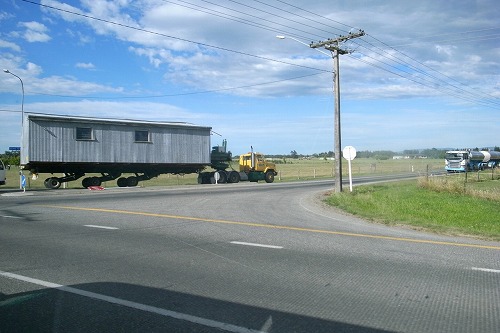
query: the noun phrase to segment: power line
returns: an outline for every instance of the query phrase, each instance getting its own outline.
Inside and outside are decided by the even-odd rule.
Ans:
[[[447,75],[438,71],[419,61],[411,57],[400,51],[399,51],[376,38],[370,35],[368,35],[372,38],[408,58],[422,66],[431,70],[453,81],[457,84],[461,85],[466,86],[466,85]],[[443,82],[459,90],[460,91],[473,96],[479,98],[479,97],[476,91],[472,92],[458,86],[454,84],[448,83],[445,81],[425,72],[426,71],[418,70],[421,73],[425,75],[433,78],[441,82]],[[495,97],[488,94],[480,93],[484,97],[490,98]],[[488,101],[488,103],[491,103],[497,106],[500,106],[499,102],[492,101]],[[416,68],[413,65],[412,68]],[[411,65],[406,62],[406,64]]]
[[[377,47],[380,51],[389,55],[388,59],[398,59],[400,64],[404,64],[417,72],[451,86],[461,92],[463,92],[474,98],[474,100],[480,103],[489,105],[493,107],[498,107],[500,104],[493,100],[489,100],[483,101],[481,96],[489,98],[495,98],[494,96],[484,93],[477,94],[477,90],[471,91],[445,81],[418,68],[417,68],[406,61],[400,59],[382,49]],[[453,81],[462,86],[472,89],[466,85],[434,69],[411,57],[379,40],[370,34],[366,34],[370,37],[397,52],[426,68]],[[353,27],[318,14],[291,4],[281,0],[275,0],[281,3],[285,4],[299,10],[336,23],[353,29]],[[398,74],[398,76],[408,79],[422,85],[427,86],[423,83]],[[289,11],[284,11],[286,12],[300,17],[308,20],[308,18]],[[490,29],[479,29],[470,32],[494,30],[496,28]],[[376,47],[376,46],[368,42],[364,38],[363,41]],[[455,96],[460,98],[463,96],[455,94]],[[263,3],[262,1],[254,0],[255,2]],[[319,21],[311,19],[314,22],[320,23]],[[383,67],[377,66],[376,67],[385,70]],[[369,57],[374,60],[382,62],[371,57]],[[364,62],[371,65],[373,64],[369,62]],[[395,74],[394,72],[388,71],[390,73]],[[446,33],[441,35],[447,35]],[[449,91],[452,88],[448,88]],[[468,101],[472,101],[469,98]],[[274,8],[278,7],[272,6]]]
[[[308,66],[301,65],[280,60],[257,55],[222,47],[200,42],[194,41],[184,38],[173,36],[166,34],[137,27],[132,26],[125,24],[112,21],[91,16],[86,14],[78,13],[68,10],[47,5],[27,0],[21,0],[21,1],[35,5],[70,14],[75,15],[89,19],[98,21],[118,26],[135,30],[168,38],[205,47],[233,53],[251,57],[273,62],[280,63],[303,68],[324,72],[330,72],[328,71]]]
[[[398,76],[412,81],[418,84],[431,88],[435,88],[435,85],[442,86],[442,84],[448,85],[484,103],[481,99],[488,95],[487,103],[497,106],[497,102],[488,100],[494,96],[483,94],[481,96],[477,94],[477,90],[471,91],[465,90],[471,88],[409,56],[379,40],[373,36],[369,35],[373,39],[414,62],[455,82],[461,86],[455,85],[428,73],[421,69],[375,45],[364,39],[362,41],[378,49],[382,57],[408,67],[410,69],[431,79],[422,78],[425,82],[417,81],[405,75],[411,75],[411,73],[403,70],[404,75],[398,74]],[[201,46],[252,57],[268,61],[276,62],[312,70],[332,73],[329,71],[261,56],[190,40],[120,23],[94,17],[84,14],[78,13],[63,9],[41,4],[26,0],[22,1],[52,9],[111,24],[136,30],[199,45]],[[250,25],[262,29],[270,31],[279,31],[273,27],[241,18],[209,8],[203,7],[181,0],[176,0],[194,7],[187,6],[177,3],[174,4],[193,10],[197,10],[212,15],[232,20],[236,22]],[[274,24],[285,28],[308,33],[307,31],[280,24],[274,21],[264,19],[257,16],[233,9],[226,6],[222,6],[206,0],[201,0],[207,3],[232,11]],[[255,0],[256,2],[315,23],[324,25],[333,29],[342,30],[316,20],[270,5],[266,4],[259,0]],[[353,28],[343,23],[317,14],[281,0],[275,0],[281,3],[304,12],[341,25],[346,27]],[[234,3],[258,11],[281,18],[286,19],[288,18],[255,7],[246,5],[237,1],[229,0]],[[295,20],[291,20],[292,22],[322,31],[327,31],[300,22]],[[367,64],[386,71],[392,74],[396,73],[379,66],[376,66],[371,62],[364,61]],[[362,55],[390,67],[397,68],[394,66],[369,56]],[[372,51],[372,50],[361,44],[358,45]],[[293,33],[286,33],[289,35],[298,35]],[[490,29],[476,30],[479,31],[485,31]],[[307,37],[299,36],[302,39]],[[432,81],[432,79],[437,80],[437,82]],[[424,83],[428,82],[431,86]],[[163,0],[165,2],[174,2]],[[445,88],[449,90],[453,88]]]

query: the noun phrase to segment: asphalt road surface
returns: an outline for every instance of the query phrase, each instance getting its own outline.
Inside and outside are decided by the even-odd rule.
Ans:
[[[403,228],[390,228],[343,214],[321,204],[321,197],[334,185],[330,182],[248,184],[247,183],[191,186],[170,188],[112,188],[101,191],[71,190],[20,192],[0,192],[0,332],[358,332],[500,332],[500,243],[434,235]]]

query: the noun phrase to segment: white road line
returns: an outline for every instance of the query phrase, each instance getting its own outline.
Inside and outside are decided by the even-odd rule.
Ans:
[[[22,281],[50,288],[61,290],[70,293],[90,298],[139,310],[189,322],[219,329],[226,331],[237,333],[264,333],[264,332],[230,324],[191,315],[164,309],[139,303],[91,292],[78,289],[54,283],[36,279],[8,272],[0,271],[0,276]]]
[[[85,227],[98,228],[102,229],[115,230],[119,229],[120,228],[112,227],[105,226],[91,225],[84,225]]]
[[[244,242],[234,241],[229,242],[232,244],[250,246],[259,247],[277,249],[282,249],[283,247],[281,246],[269,245],[253,243]]]
[[[500,270],[496,269],[480,268],[476,267],[472,267],[471,269],[477,271],[487,272],[496,273],[500,273]]]
[[[18,219],[22,219],[22,217],[16,216],[4,215],[0,217],[7,218]]]

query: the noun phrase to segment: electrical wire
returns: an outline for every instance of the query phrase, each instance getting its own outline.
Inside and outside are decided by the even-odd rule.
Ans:
[[[476,90],[467,90],[472,88],[434,69],[390,46],[371,35],[366,35],[401,56],[396,56],[366,40],[366,38],[361,38],[362,43],[355,43],[360,47],[365,48],[371,52],[375,52],[384,58],[406,67],[412,71],[404,70],[388,63],[370,56],[363,53],[363,57],[371,59],[373,61],[361,61],[366,64],[432,89],[437,89],[460,98],[465,99],[462,93],[468,96],[468,101],[474,101],[496,107],[500,105],[497,101],[490,99],[495,97],[488,94],[480,93]],[[177,0],[185,5],[164,0],[163,1],[231,20],[270,31],[282,31],[289,29],[309,34],[307,31],[262,18],[258,16],[205,0],[200,1],[240,14],[264,21],[280,27],[280,29],[231,15],[227,13],[204,7],[182,0]],[[94,17],[88,15],[37,3],[27,0],[21,0],[25,2],[103,22],[190,43],[205,47],[257,58],[263,60],[276,62],[322,72],[332,72],[324,70],[261,56],[217,46],[198,42],[120,23]],[[321,29],[268,11],[233,0],[227,0],[238,5],[269,15],[287,20],[306,27],[316,29],[323,32],[329,32],[329,30]],[[257,0],[253,1],[269,7],[336,30],[343,30],[299,14]],[[298,10],[352,29],[355,28],[345,24],[312,12],[281,0],[276,1]],[[402,58],[407,58],[425,68],[454,82],[453,84],[411,64]],[[414,73],[421,74],[424,78],[415,79]],[[287,35],[298,36],[297,34],[288,32]],[[397,70],[397,72],[388,69],[384,66]],[[477,31],[484,31],[493,29],[482,29]],[[360,61],[356,56],[351,58]],[[368,48],[363,42],[371,46]],[[375,65],[374,62],[384,65]],[[204,92],[192,92],[195,94]],[[235,87],[229,89],[240,89]],[[300,39],[306,36],[299,36]]]

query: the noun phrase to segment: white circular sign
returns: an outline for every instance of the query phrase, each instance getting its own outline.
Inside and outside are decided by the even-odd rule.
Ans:
[[[343,156],[346,160],[351,161],[356,157],[356,149],[352,146],[346,146],[343,150]]]

